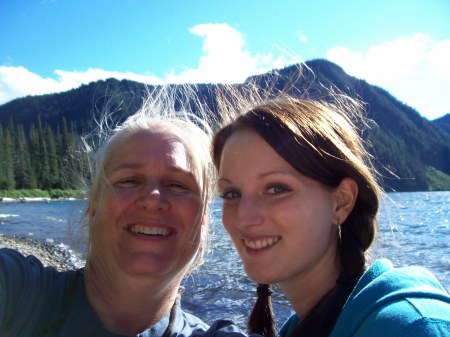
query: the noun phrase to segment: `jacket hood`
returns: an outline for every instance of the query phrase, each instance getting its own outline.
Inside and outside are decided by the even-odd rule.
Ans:
[[[340,332],[344,331],[348,332],[348,335],[353,335],[370,314],[393,302],[400,301],[406,298],[419,298],[436,299],[446,302],[450,302],[449,294],[445,291],[434,275],[429,271],[420,267],[410,267],[394,268],[391,262],[386,259],[379,259],[363,275],[350,295],[338,319],[330,337],[342,337]]]

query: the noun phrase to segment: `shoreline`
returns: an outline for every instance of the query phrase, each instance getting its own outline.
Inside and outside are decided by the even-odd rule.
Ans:
[[[51,244],[49,243],[44,243],[33,239],[15,236],[0,234],[0,248],[9,248],[17,250],[25,256],[33,255],[39,259],[45,267],[50,266],[54,267],[59,271],[79,269],[85,263],[77,257],[75,253],[65,246]]]
[[[56,198],[54,199],[46,197],[20,197],[16,198],[4,197],[0,197],[0,203],[14,203],[35,202],[41,202],[62,201],[67,201],[82,200],[84,199],[70,198]]]

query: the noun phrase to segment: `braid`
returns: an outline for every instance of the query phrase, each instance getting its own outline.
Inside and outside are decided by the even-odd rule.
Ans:
[[[341,229],[341,234],[340,255],[343,271],[346,278],[357,280],[361,277],[365,269],[366,259],[366,255],[365,253],[373,240],[374,236],[374,230],[372,226],[361,226],[368,221],[364,219],[365,215],[360,212],[355,212],[350,220],[349,218],[343,225]]]
[[[248,333],[251,334],[255,333],[261,335],[265,337],[276,337],[276,332],[271,297],[272,291],[269,284],[258,284],[257,291],[257,300],[250,315],[248,322]]]
[[[357,205],[354,210],[341,227],[341,238],[340,242],[339,253],[342,265],[342,272],[337,281],[335,286],[326,294],[321,299],[300,322],[300,323],[291,333],[289,337],[299,336],[306,337],[324,337],[329,336],[341,311],[350,294],[357,282],[364,272],[365,268],[366,257],[365,252],[372,242],[374,238],[375,232],[374,226],[365,226],[361,224],[373,223],[373,218],[359,211]]]
[[[299,336],[306,337],[327,337],[331,332],[344,304],[353,288],[354,284],[350,284],[340,282],[326,294],[322,298],[309,312],[300,322],[295,329],[293,329],[289,335],[289,337]]]

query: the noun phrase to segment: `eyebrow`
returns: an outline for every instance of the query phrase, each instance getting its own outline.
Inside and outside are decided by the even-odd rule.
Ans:
[[[257,177],[257,180],[261,180],[268,176],[273,175],[277,175],[292,176],[293,174],[289,172],[287,172],[283,170],[273,170],[275,171],[271,171],[259,174]],[[221,182],[232,183],[231,180],[225,177],[219,177],[217,182]]]
[[[137,163],[123,163],[115,167],[112,167],[110,171],[109,172],[110,174],[115,173],[122,170],[128,170],[139,169],[143,167],[144,165]],[[165,168],[165,171],[172,173],[183,173],[188,175],[194,179],[196,181],[197,181],[195,176],[193,172],[180,167],[181,166],[170,166]]]
[[[264,173],[260,174],[258,177],[258,179],[262,179],[270,175],[287,175],[292,176],[292,173],[288,172],[284,170],[273,170],[275,171],[271,171]]]
[[[218,183],[222,182],[231,183],[231,181],[227,178],[219,177],[217,181]]]

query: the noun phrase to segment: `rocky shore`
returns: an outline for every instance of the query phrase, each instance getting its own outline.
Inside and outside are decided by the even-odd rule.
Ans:
[[[73,252],[64,247],[47,243],[43,243],[32,239],[0,234],[0,248],[11,248],[19,251],[25,256],[32,255],[36,256],[43,264],[45,266],[52,266],[61,271],[66,270],[71,270],[76,269],[82,266],[82,261],[77,260]]]

